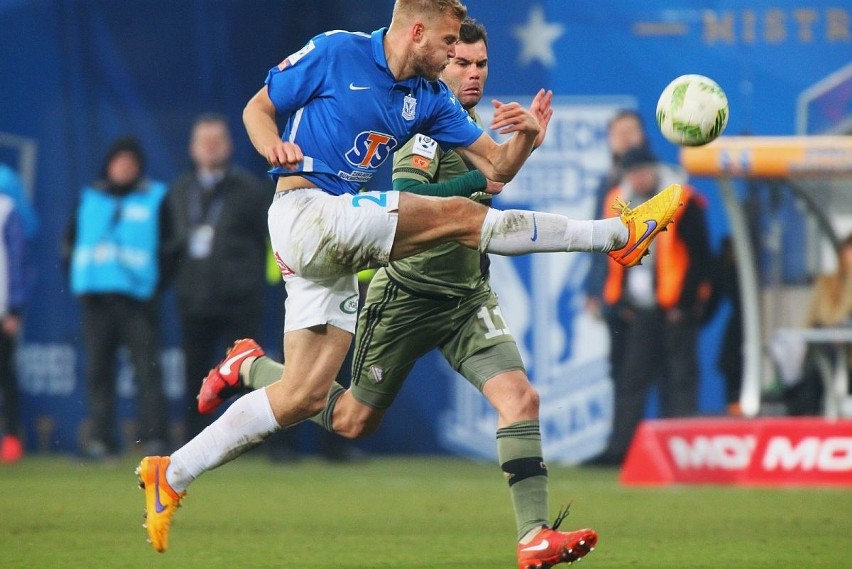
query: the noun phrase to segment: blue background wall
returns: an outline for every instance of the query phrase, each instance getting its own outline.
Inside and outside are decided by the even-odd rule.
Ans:
[[[190,122],[199,112],[214,111],[228,115],[236,134],[236,161],[262,174],[265,167],[241,129],[242,106],[261,85],[267,71],[316,33],[330,29],[371,30],[388,23],[392,1],[372,0],[368,11],[350,1],[214,0],[48,1],[2,0],[0,12],[0,160],[20,167],[26,148],[37,148],[31,196],[41,216],[41,231],[34,245],[36,281],[20,355],[30,446],[47,433],[51,449],[73,450],[85,407],[77,305],[67,289],[59,258],[59,242],[80,187],[98,174],[106,147],[115,136],[131,132],[142,138],[149,156],[149,175],[168,181],[187,165],[186,146]],[[676,161],[676,148],[663,140],[652,124],[658,92],[674,77],[687,72],[711,75],[727,92],[732,109],[727,133],[792,134],[796,123],[796,102],[800,92],[852,61],[852,8],[845,2],[774,0],[688,2],[684,0],[610,1],[515,0],[508,2],[469,0],[469,12],[489,28],[491,71],[487,94],[522,98],[545,86],[564,96],[629,97],[648,123],[656,151],[666,160]],[[373,449],[422,452],[446,450],[438,430],[455,378],[436,357],[422,362],[381,432],[367,446]],[[720,412],[722,404],[721,383],[713,365],[720,322],[714,322],[703,337],[702,411]],[[697,184],[709,199],[714,242],[728,231],[712,180],[698,180]],[[279,296],[271,289],[268,345],[278,345]],[[164,309],[166,346],[175,346],[178,335],[168,297]],[[166,363],[171,376],[177,373],[179,358],[172,352]],[[170,394],[180,396],[174,376]],[[122,404],[132,414],[129,399]],[[835,104],[848,105],[848,96]]]

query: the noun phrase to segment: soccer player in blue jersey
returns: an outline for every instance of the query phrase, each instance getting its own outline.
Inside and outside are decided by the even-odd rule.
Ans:
[[[453,54],[466,8],[457,0],[396,0],[390,27],[367,34],[336,31],[315,36],[306,46],[270,70],[265,84],[244,109],[244,122],[253,145],[269,162],[278,187],[268,215],[272,246],[287,287],[284,348],[287,360],[280,381],[239,398],[210,426],[169,457],[144,457],[137,470],[146,495],[148,537],[157,552],[167,549],[170,521],[194,478],[248,451],[274,432],[315,415],[325,407],[329,390],[351,343],[356,321],[358,269],[383,265],[451,241],[479,251],[506,255],[562,251],[600,251],[628,267],[639,262],[656,234],[669,223],[680,202],[680,187],[674,187],[635,209],[625,208],[620,218],[580,222],[549,213],[513,210],[497,211],[467,198],[471,189],[459,189],[460,196],[439,199],[407,192],[357,192],[391,154],[417,132],[431,137],[443,147],[456,149],[470,164],[495,183],[511,181],[528,156],[540,131],[539,118],[546,111],[546,94],[539,92],[529,112],[518,104],[496,102],[491,129],[511,136],[499,145],[475,123],[438,76]],[[216,368],[220,374],[233,374],[257,352],[248,349],[230,355]],[[279,132],[277,118],[287,119],[283,134]]]

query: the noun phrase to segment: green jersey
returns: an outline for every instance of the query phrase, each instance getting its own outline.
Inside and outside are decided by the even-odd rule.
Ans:
[[[487,257],[474,250],[455,243],[447,243],[424,252],[392,263],[386,269],[389,276],[404,286],[414,291],[437,295],[464,296],[483,285],[487,286],[488,266]],[[435,141],[428,137],[418,134],[394,154],[393,177],[395,181],[402,179],[414,180],[418,183],[439,183],[454,179],[468,172],[470,168],[460,155],[453,150],[443,151]],[[477,192],[470,198],[487,203],[491,196],[482,192]],[[474,114],[474,120],[481,126],[480,116]]]

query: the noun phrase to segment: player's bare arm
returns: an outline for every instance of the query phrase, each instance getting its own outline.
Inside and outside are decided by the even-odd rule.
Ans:
[[[267,87],[263,86],[249,101],[243,111],[243,120],[250,139],[257,151],[267,160],[270,165],[294,170],[303,159],[303,155],[299,146],[293,143],[281,140],[276,121],[276,110],[268,94]]]
[[[494,118],[489,128],[503,134],[515,134],[503,143],[497,144],[488,134],[484,133],[467,148],[460,148],[457,150],[489,179],[498,182],[507,182],[511,180],[523,164],[531,151],[540,131],[539,123],[536,117],[517,103],[504,103],[494,100],[495,109]]]

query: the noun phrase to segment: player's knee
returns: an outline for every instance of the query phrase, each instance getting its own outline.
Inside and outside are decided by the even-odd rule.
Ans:
[[[510,397],[506,397],[496,405],[499,412],[503,417],[512,422],[520,420],[527,420],[539,417],[540,397],[538,393],[529,383],[519,387]]]

